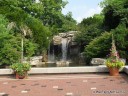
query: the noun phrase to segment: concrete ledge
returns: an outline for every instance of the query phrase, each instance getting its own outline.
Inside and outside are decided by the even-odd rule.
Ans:
[[[108,72],[108,68],[105,66],[87,66],[89,67],[85,66],[86,67],[82,66],[84,67],[57,67],[43,68],[32,68],[29,72],[29,74],[39,74],[43,73],[41,74],[46,73],[90,73],[97,72],[101,73],[104,72]],[[6,75],[13,74],[13,70],[11,69],[0,69],[0,75]],[[120,70],[120,71],[125,72],[128,74],[128,66],[125,67],[121,69]]]
[[[32,74],[45,73],[83,73],[96,72],[108,72],[107,68],[105,67],[94,67],[90,66],[92,67],[58,67],[54,68],[56,67],[52,68],[32,68],[30,72],[28,73]]]
[[[0,75],[4,75],[13,74],[13,70],[11,69],[0,69]]]

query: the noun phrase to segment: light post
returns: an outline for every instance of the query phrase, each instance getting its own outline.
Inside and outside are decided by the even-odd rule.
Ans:
[[[24,36],[26,36],[26,31],[25,26],[22,26],[20,27],[22,32],[21,33],[21,63],[23,63],[24,55]]]
[[[22,35],[21,42],[21,63],[23,63],[23,59],[24,53],[23,55],[24,48],[23,50],[24,45],[23,47],[24,43],[23,45],[24,40],[23,42],[23,37]]]

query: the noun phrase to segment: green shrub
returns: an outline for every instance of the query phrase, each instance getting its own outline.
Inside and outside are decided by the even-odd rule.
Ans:
[[[94,39],[92,39],[94,40],[90,42],[89,45],[86,46],[84,52],[84,53],[88,60],[89,59],[97,57],[102,57],[102,58],[107,56],[105,55],[108,55],[110,47],[111,38],[109,37],[111,37],[111,33],[106,32],[104,33],[100,36]]]
[[[31,65],[28,63],[17,63],[13,64],[10,66],[14,71],[15,72],[19,74],[21,76],[25,75],[25,73],[31,69]]]

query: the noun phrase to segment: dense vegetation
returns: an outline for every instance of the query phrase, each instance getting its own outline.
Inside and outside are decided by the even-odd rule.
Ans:
[[[54,34],[58,34],[59,32],[63,32],[76,29],[76,21],[72,18],[71,13],[66,14],[68,15],[63,15],[61,11],[67,3],[61,0],[40,0],[40,2],[36,2],[36,0],[0,0],[0,46],[0,65],[9,65],[18,62],[22,59],[22,54],[25,56],[29,57],[33,55],[41,55],[47,49],[49,44],[49,40]],[[68,24],[72,27],[67,26]],[[23,47],[22,45],[21,43],[23,43]]]
[[[27,57],[31,57],[33,55],[42,55],[47,49],[49,45],[49,41],[52,37],[52,36],[61,32],[66,32],[72,30],[79,30],[77,33],[76,40],[80,46],[81,50],[85,55],[88,62],[90,62],[91,58],[99,57],[106,58],[106,57],[109,53],[111,45],[111,36],[113,33],[117,48],[121,58],[125,58],[128,59],[128,4],[128,0],[103,0],[103,2],[101,2],[101,6],[103,10],[101,14],[95,14],[94,16],[83,19],[83,21],[76,26],[77,22],[72,18],[72,13],[70,12],[66,15],[62,15],[62,10],[68,2],[64,2],[63,0],[40,0],[40,2],[34,2],[37,0],[0,0],[0,55],[0,66],[3,65],[8,65],[21,61],[22,54]],[[21,45],[22,41],[24,42],[23,46]]]
[[[103,9],[102,13],[98,15],[93,15],[95,16],[84,19],[83,20],[78,26],[79,26],[79,31],[80,31],[76,38],[76,40],[81,46],[81,52],[85,52],[84,53],[86,57],[88,62],[90,62],[91,58],[102,57],[102,58],[106,58],[107,55],[109,55],[109,53],[111,45],[111,37],[113,33],[114,37],[114,38],[116,42],[117,49],[119,53],[121,58],[125,58],[128,60],[128,23],[128,0],[103,0],[105,1],[101,2],[101,7],[102,5]],[[84,45],[84,49],[83,47]]]

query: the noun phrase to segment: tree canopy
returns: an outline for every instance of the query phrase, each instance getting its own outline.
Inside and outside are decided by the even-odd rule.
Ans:
[[[100,15],[96,14],[98,15],[93,15],[95,16],[91,17],[84,19],[83,20],[78,26],[78,28],[79,32],[77,33],[76,40],[80,45],[81,43],[81,46],[85,46],[86,45],[90,43],[88,42],[90,42],[95,38],[98,36],[100,36],[103,31],[103,29],[102,25],[104,16]],[[83,49],[84,48],[80,49],[83,50]]]
[[[127,41],[128,41],[127,37],[128,31],[128,0],[102,0],[104,1],[100,4],[103,9],[101,14],[92,16],[92,17],[87,18],[83,19],[83,21],[78,25],[79,31],[80,31],[76,37],[76,40],[80,45],[81,43],[84,50],[81,50],[81,52],[84,52],[86,57],[87,57],[87,60],[89,60],[92,58],[104,57],[104,58],[108,55],[110,46],[111,46],[111,38],[110,34],[113,34],[116,43],[117,49],[119,53],[121,58],[128,58],[127,51],[128,45]],[[107,30],[107,34],[106,32]]]
[[[0,60],[1,64],[9,64],[7,63],[11,62],[10,64],[14,63],[14,61],[17,62],[21,57],[20,58],[21,48],[21,38],[25,39],[24,40],[24,56],[29,56],[29,57],[35,54],[38,55],[40,55],[44,52],[42,51],[47,49],[49,44],[49,40],[53,35],[58,33],[61,32],[68,31],[72,29],[75,29],[76,25],[76,21],[71,17],[70,18],[62,14],[62,8],[69,2],[65,2],[62,0],[39,0],[39,2],[36,2],[36,0],[0,0],[0,18],[1,18],[0,22],[0,26],[1,30],[0,29],[1,48],[3,49],[0,49],[1,53],[0,56]],[[66,23],[70,23],[71,28],[64,27],[68,24]],[[3,58],[6,58],[2,55],[4,55],[7,57],[6,60]],[[67,18],[71,20],[66,20]],[[8,60],[7,59],[10,58],[10,61]],[[5,55],[6,53],[8,56]],[[64,29],[67,28],[66,30]]]
[[[103,0],[105,1],[101,2],[101,6],[103,7],[103,13],[105,16],[104,23],[105,28],[106,26],[106,30],[116,29],[115,28],[121,23],[125,23],[128,27],[128,0]]]

